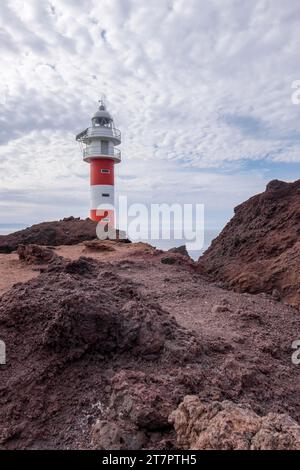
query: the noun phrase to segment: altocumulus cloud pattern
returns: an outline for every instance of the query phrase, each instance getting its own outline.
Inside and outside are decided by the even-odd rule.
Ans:
[[[88,169],[81,160],[79,150],[74,142],[74,135],[84,127],[86,116],[92,113],[101,94],[105,95],[111,112],[118,117],[117,127],[122,128],[124,137],[122,152],[125,162],[117,176],[118,189],[127,193],[132,201],[203,201],[210,210],[210,226],[222,225],[229,214],[229,208],[264,187],[266,181],[273,177],[272,168],[292,168],[299,163],[299,107],[291,103],[291,83],[299,77],[298,23],[300,16],[300,5],[293,0],[251,0],[210,0],[100,0],[13,0],[0,2],[1,100],[0,162],[1,167],[0,210],[1,221],[29,223],[46,218],[56,218],[68,214],[85,215],[88,202],[86,182]]]

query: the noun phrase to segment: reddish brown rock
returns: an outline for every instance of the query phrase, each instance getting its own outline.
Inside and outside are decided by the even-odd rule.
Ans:
[[[99,450],[121,450],[125,449],[136,450],[142,449],[147,443],[147,438],[144,432],[139,430],[137,427],[125,421],[118,421],[99,420],[92,426],[91,435],[91,440],[93,448]]]
[[[0,255],[0,266],[3,279],[9,274],[9,268],[15,272],[14,280],[0,299],[0,337],[7,345],[7,364],[0,367],[0,448],[5,449],[88,449],[92,448],[117,449],[141,448],[163,450],[177,448],[174,429],[168,421],[169,414],[178,407],[186,395],[197,395],[203,403],[228,400],[250,408],[260,416],[286,414],[300,423],[299,388],[299,367],[292,362],[293,342],[300,337],[299,310],[278,302],[278,293],[254,295],[225,291],[212,282],[207,282],[188,258],[178,254],[167,254],[143,243],[125,245],[112,242],[103,242],[115,247],[114,251],[102,254],[92,250],[86,255],[84,244],[57,247],[55,251],[59,256],[42,267],[42,274],[29,281],[21,276],[24,270],[31,271],[31,266],[19,261],[16,253]],[[271,435],[272,447],[281,446],[283,441],[276,440],[272,425],[270,434],[265,426],[260,442],[265,446]],[[179,261],[171,266],[160,262],[167,255]]]
[[[182,246],[172,248],[167,251],[170,253],[178,253],[189,258],[191,258],[190,257],[185,245],[180,245]]]
[[[46,264],[53,260],[58,257],[57,256],[52,249],[36,245],[29,244],[31,245],[19,245],[17,249],[17,253],[20,260],[25,262],[28,264]]]
[[[59,221],[44,222],[37,224],[20,231],[6,235],[0,235],[0,253],[10,253],[15,250],[20,245],[36,244],[37,245],[50,245],[54,246],[63,245],[74,245],[84,241],[97,239],[97,232],[96,234],[97,223],[89,219],[84,219],[69,217]],[[110,230],[106,230],[104,235],[108,237],[114,237],[118,242],[131,243],[126,237],[125,233],[118,230],[112,233]]]
[[[175,427],[178,445],[182,448],[196,450],[300,450],[300,426],[286,414],[279,414],[271,413],[261,418],[249,408],[243,407],[228,401],[203,404],[197,396],[187,396],[177,409],[171,413],[169,420]]]
[[[128,420],[140,429],[151,431],[158,431],[170,428],[168,420],[169,415],[174,408],[174,396],[167,391],[166,382],[162,377],[158,376],[156,381],[151,382],[145,373],[139,373],[128,371],[122,371],[115,375],[112,381],[112,392],[110,400],[110,413]]]
[[[43,245],[50,245],[54,246],[61,245],[69,245],[76,244],[82,241],[96,239],[96,230],[97,224],[89,219],[83,220],[79,218],[69,217],[59,221],[45,222],[32,226],[20,231],[7,235],[0,236],[0,253],[9,253],[17,249],[18,245],[26,245],[30,244]]]
[[[249,292],[254,294],[264,292],[275,295],[277,300],[281,299],[290,304],[300,305],[300,180],[293,183],[286,183],[275,180],[269,183],[265,192],[253,197],[235,209],[235,215],[211,246],[199,260],[198,267],[200,272],[208,276],[211,280],[224,282],[225,286],[241,292]]]
[[[178,325],[176,321],[156,303],[147,300],[139,291],[137,285],[105,270],[105,265],[89,258],[81,258],[73,261],[58,259],[53,263],[38,277],[26,283],[16,285],[0,299],[0,317],[1,339],[7,344],[7,365],[1,366],[0,409],[0,448],[33,448],[37,445],[58,448],[90,446],[90,429],[93,422],[105,419],[101,403],[112,410],[108,417],[111,424],[119,411],[125,410],[130,399],[137,401],[124,423],[119,423],[122,429],[136,429],[136,434],[127,443],[139,442],[144,428],[151,432],[169,427],[167,417],[171,410],[166,399],[171,393],[166,387],[158,407],[160,391],[156,385],[141,383],[130,390],[124,390],[124,380],[111,378],[111,369],[118,371],[128,367],[147,370],[170,370],[175,367],[173,374],[177,376],[177,370],[188,360],[199,359],[202,354],[201,344],[194,335]],[[117,432],[109,424],[112,446]],[[161,433],[155,437],[161,439]]]
[[[112,244],[112,242],[108,242],[97,240],[90,240],[92,241],[88,241],[84,242],[84,246],[86,247],[86,251],[93,251],[104,252],[115,251],[115,249]]]

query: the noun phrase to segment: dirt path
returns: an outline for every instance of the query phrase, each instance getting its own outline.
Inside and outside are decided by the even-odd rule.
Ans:
[[[0,296],[5,292],[10,289],[13,285],[19,282],[25,282],[39,275],[39,271],[35,268],[27,265],[20,262],[16,253],[9,254],[0,254]]]

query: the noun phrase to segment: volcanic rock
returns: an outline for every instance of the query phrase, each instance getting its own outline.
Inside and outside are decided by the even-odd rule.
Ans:
[[[162,257],[161,259],[161,263],[165,264],[170,265],[176,264],[178,262],[177,258],[173,257]]]
[[[279,304],[277,295],[239,293],[222,289],[222,284],[209,283],[188,258],[177,253],[167,254],[144,243],[122,244],[111,241],[96,241],[114,247],[113,251],[103,252],[91,249],[87,253],[84,243],[55,247],[56,256],[37,268],[20,261],[16,253],[0,255],[1,276],[10,282],[2,282],[4,295],[0,298],[0,338],[5,341],[7,349],[6,365],[0,365],[0,449],[162,449],[177,449],[176,436],[168,417],[179,405],[186,395],[196,395],[202,403],[231,401],[261,417],[271,413],[288,415],[300,423],[299,395],[300,391],[299,368],[292,358],[295,343],[300,337],[299,311],[291,306]],[[172,266],[160,262],[163,257],[175,257],[176,263]],[[274,439],[274,422],[270,427],[274,447],[284,445]],[[270,439],[264,427],[264,439]]]
[[[180,401],[180,397],[184,397],[184,390],[193,388],[192,383],[199,385],[199,372],[170,367],[168,371],[153,373],[129,370],[122,370],[114,375],[111,380],[111,394],[108,407],[104,411],[102,419],[97,421],[91,430],[91,439],[95,448],[108,450],[117,449],[133,449],[148,448],[165,449],[175,444],[175,435],[168,418],[172,410],[176,409]]]
[[[96,239],[96,229],[97,223],[92,221],[89,219],[82,220],[78,218],[69,217],[59,221],[45,222],[32,226],[20,231],[7,235],[0,236],[0,252],[8,253],[17,249],[18,245],[26,245],[30,244],[43,245],[50,245],[54,246],[61,245],[69,245],[76,244],[82,241]]]
[[[115,251],[115,249],[112,245],[111,243],[105,242],[98,240],[90,240],[92,241],[88,241],[84,242],[84,246],[85,246],[87,251],[97,251],[102,252],[111,251]]]
[[[199,260],[198,267],[200,272],[206,275],[212,280],[224,283],[226,287],[242,292],[249,292],[254,294],[265,292],[291,304],[300,305],[300,180],[293,183],[287,183],[275,180],[269,183],[265,192],[253,197],[235,209],[235,215],[205,253]]]
[[[201,360],[202,346],[195,336],[183,328],[166,312],[159,305],[144,298],[135,284],[105,270],[105,265],[89,258],[81,258],[71,261],[58,259],[38,277],[22,284],[17,284],[0,298],[0,320],[1,338],[7,345],[7,365],[1,366],[0,411],[0,448],[32,448],[52,445],[59,448],[66,448],[68,442],[77,447],[86,439],[85,447],[90,446],[90,421],[102,420],[102,408],[95,405],[99,400],[114,408],[114,416],[129,398],[121,398],[124,388],[109,378],[111,368],[133,367],[150,368],[170,369],[182,366],[188,361]],[[122,426],[135,428],[138,434],[131,439],[139,440],[144,428],[151,431],[168,427],[167,417],[171,410],[169,400],[158,405],[159,390],[145,384],[138,389],[125,392],[145,404],[139,412],[137,407]],[[171,393],[165,390],[165,398]],[[87,430],[82,436],[82,427]]]
[[[128,419],[135,425],[144,430],[157,431],[170,427],[168,420],[168,416],[175,406],[174,397],[167,389],[166,385],[167,381],[159,376],[152,384],[144,373],[122,371],[113,377],[112,382],[112,392],[110,400],[110,413],[123,418]]]
[[[27,228],[8,235],[0,235],[0,253],[10,253],[15,250],[20,245],[36,244],[37,245],[50,245],[54,246],[63,245],[74,245],[84,241],[97,239],[97,223],[87,218],[84,220],[79,218],[69,217],[59,221],[44,222]],[[120,242],[126,243],[130,243],[124,232],[117,230],[112,232],[110,228],[104,228],[105,233],[101,234],[106,238],[110,237]]]
[[[178,253],[189,258],[191,258],[190,257],[185,245],[180,245],[182,246],[172,248],[167,251],[170,253]]]
[[[144,432],[139,430],[136,426],[132,425],[125,421],[114,422],[105,420],[98,420],[92,427],[91,436],[91,440],[93,448],[99,450],[124,450],[122,449],[138,450],[143,448],[147,442],[147,438]]]
[[[27,245],[19,245],[17,249],[17,253],[20,260],[25,262],[29,264],[43,264],[48,263],[58,257],[57,256],[52,249],[32,244]]]
[[[180,448],[198,450],[300,450],[300,426],[286,414],[270,413],[263,417],[259,416],[249,408],[243,407],[229,401],[215,402],[208,404],[203,404],[197,396],[186,396],[178,409],[171,413],[169,420],[174,426],[177,434],[177,441]]]

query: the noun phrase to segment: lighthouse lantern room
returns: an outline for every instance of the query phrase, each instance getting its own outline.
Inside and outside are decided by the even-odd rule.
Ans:
[[[81,145],[83,156],[83,160],[90,164],[90,179],[91,201],[90,218],[95,221],[102,222],[110,226],[114,226],[114,164],[121,162],[121,151],[115,147],[121,144],[121,132],[115,128],[113,119],[110,114],[106,109],[104,102],[100,99],[100,106],[92,118],[92,126],[86,129],[77,135],[76,139]]]

